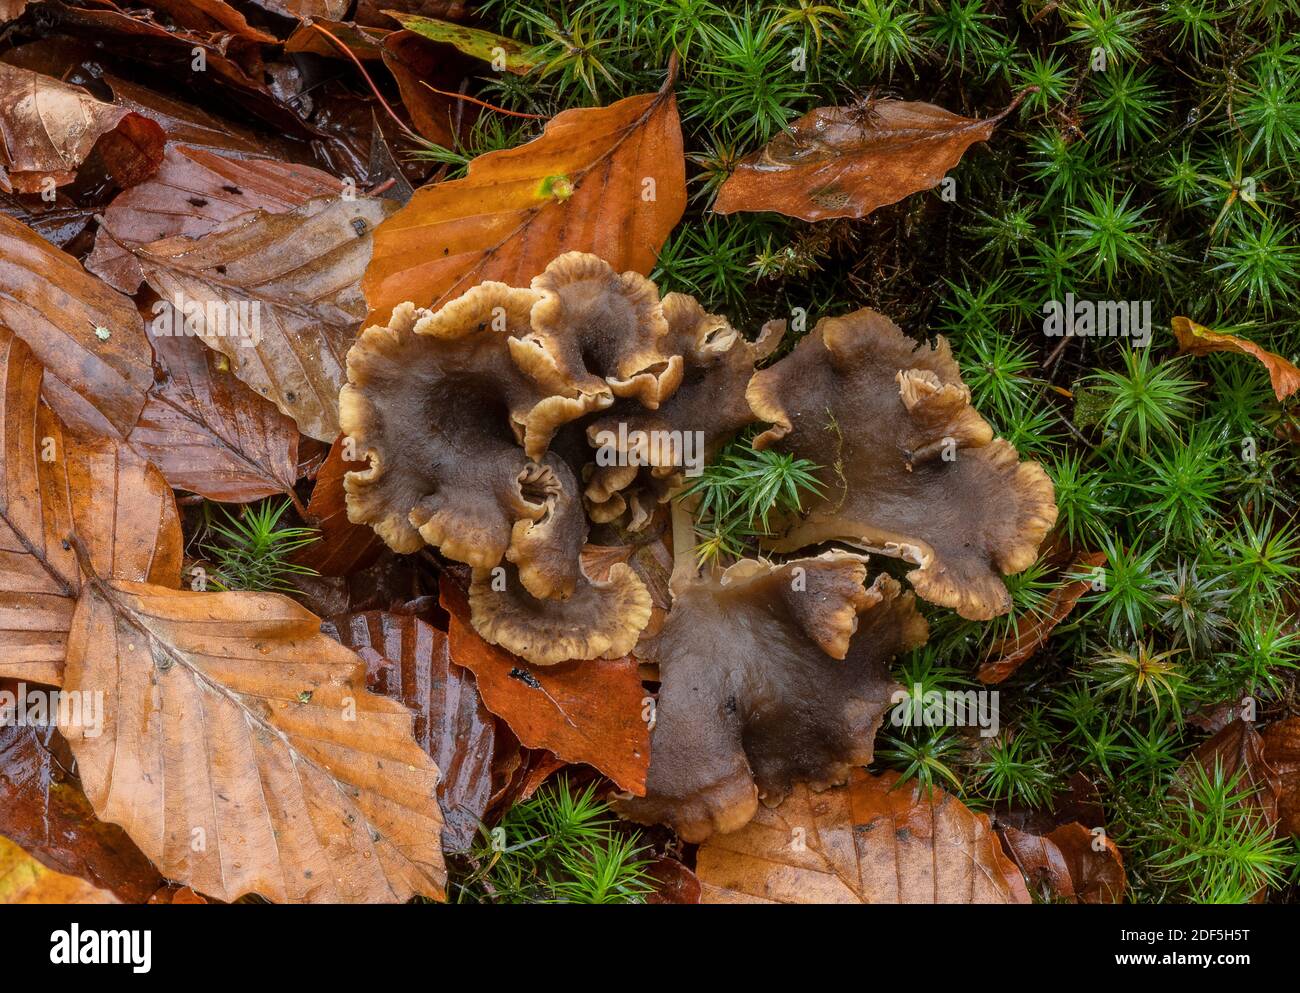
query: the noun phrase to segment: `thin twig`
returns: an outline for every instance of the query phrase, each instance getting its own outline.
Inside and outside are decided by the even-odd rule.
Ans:
[[[505,109],[464,93],[459,93],[441,90],[420,79],[421,84],[436,94],[458,100],[466,101],[499,113],[515,117],[530,119],[544,119],[544,115],[516,111]]]
[[[426,147],[432,147],[433,143],[412,131],[398,116],[383,97],[370,75],[360,60],[331,32],[318,23],[312,22],[311,26],[321,32],[342,52],[355,64],[383,108],[403,132],[414,141]]]

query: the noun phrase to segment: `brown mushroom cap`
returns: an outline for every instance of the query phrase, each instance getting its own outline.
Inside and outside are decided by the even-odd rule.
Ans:
[[[534,664],[549,665],[571,660],[624,657],[631,652],[651,616],[651,597],[644,583],[627,564],[615,563],[604,581],[593,580],[579,569],[574,590],[566,599],[539,600],[525,589],[513,567],[497,570],[475,570],[469,593],[472,625],[479,635]]]
[[[525,418],[525,447],[530,455],[540,458],[555,430],[578,414],[607,405],[617,397],[633,398],[649,408],[658,404],[680,381],[682,359],[659,348],[668,329],[655,285],[637,272],[618,273],[598,256],[571,251],[556,258],[531,282],[537,301],[531,313],[530,329],[511,338],[510,347],[517,366],[532,378],[548,398]]]
[[[518,445],[519,419],[540,397],[535,385],[513,365],[506,341],[510,331],[526,328],[536,294],[497,283],[484,283],[432,314],[407,303],[396,308],[388,326],[367,328],[347,355],[349,380],[340,394],[340,423],[370,466],[345,476],[349,517],[353,522],[370,524],[396,552],[412,552],[428,542],[448,557],[481,569],[496,566],[509,552],[529,589],[541,597],[570,593],[576,583],[577,555],[586,527],[574,482],[561,464],[548,460],[533,463]],[[559,549],[572,549],[567,565],[556,555]]]
[[[943,338],[933,348],[914,342],[884,316],[866,308],[843,317],[825,319],[783,359],[752,377],[747,396],[756,414],[774,425],[755,440],[756,449],[773,445],[821,465],[824,496],[813,501],[806,513],[769,544],[775,551],[788,551],[834,539],[905,559],[918,567],[907,575],[919,595],[972,619],[988,619],[1010,609],[1010,598],[1001,576],[1028,568],[1057,514],[1051,480],[1037,463],[1020,463],[1012,445],[998,438],[970,404],[970,394]]]
[[[588,442],[600,452],[616,452],[620,465],[595,464],[587,479],[584,493],[592,519],[599,522],[613,521],[628,511],[630,531],[642,527],[657,503],[665,502],[684,484],[686,459],[711,457],[727,440],[756,419],[745,396],[756,364],[776,347],[784,331],[784,322],[769,322],[755,342],[749,342],[723,317],[707,313],[693,297],[671,292],[662,299],[662,309],[668,328],[661,347],[684,360],[680,384],[652,410],[630,400],[619,400],[609,410],[586,419]]]
[[[865,590],[866,557],[839,551],[780,564],[743,559],[718,576],[688,581],[679,589],[655,647],[661,678],[646,797],[619,799],[620,812],[642,823],[669,823],[684,841],[698,842],[715,831],[734,831],[752,819],[759,799],[770,805],[779,803],[798,780],[821,788],[844,781],[850,767],[870,763],[875,735],[895,689],[887,668],[894,655],[925,642],[928,631],[911,595],[884,574]]]

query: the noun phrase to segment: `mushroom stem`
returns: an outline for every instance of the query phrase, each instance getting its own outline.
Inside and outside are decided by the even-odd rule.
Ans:
[[[686,507],[684,500],[676,499],[671,502],[671,513],[673,552],[673,567],[669,582],[669,588],[674,591],[699,576],[699,566],[694,553],[695,541],[695,520],[692,510]]]

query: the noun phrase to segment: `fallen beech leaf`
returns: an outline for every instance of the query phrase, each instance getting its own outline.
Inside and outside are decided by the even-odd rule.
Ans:
[[[523,75],[535,69],[538,64],[531,56],[529,48],[512,39],[476,28],[450,22],[394,10],[385,10],[384,13],[399,22],[403,28],[432,41],[451,45],[461,52],[513,73]]]
[[[470,626],[468,606],[462,591],[444,582],[439,599],[450,615],[448,633],[452,660],[474,672],[485,706],[506,722],[522,744],[532,748],[545,748],[567,763],[585,763],[599,770],[624,790],[643,796],[650,754],[650,733],[643,715],[646,695],[633,658],[599,659],[536,667],[481,639]]]
[[[222,32],[244,40],[265,44],[277,44],[279,40],[273,35],[249,25],[247,19],[226,0],[145,0],[145,5],[157,9],[171,19],[174,24],[199,32],[217,33]]]
[[[1063,825],[1042,836],[1030,834],[1011,827],[1002,828],[1002,837],[1009,854],[1035,888],[1046,888],[1058,898],[1069,902],[1118,904],[1122,902],[1126,881],[1122,856],[1110,837],[1101,834],[1102,851],[1094,850],[1094,835],[1083,825],[1075,822]]]
[[[128,438],[130,445],[157,466],[172,487],[190,490],[212,500],[237,503],[250,502],[273,494],[291,492],[297,478],[298,427],[223,367],[226,358],[183,335],[152,338],[162,374],[150,392],[140,418]]]
[[[103,136],[123,126],[131,129],[130,140],[114,148],[112,156],[116,172],[127,172],[132,179],[140,179],[158,169],[163,152],[163,132],[125,108],[96,99],[80,87],[0,61],[0,188],[27,193],[42,193],[47,179],[59,187],[75,180],[77,170]]]
[[[318,473],[307,509],[320,533],[320,540],[305,547],[295,557],[294,562],[311,567],[324,576],[346,575],[373,562],[385,546],[373,529],[366,525],[352,523],[348,518],[343,480],[347,472],[366,469],[366,460],[349,461],[344,459],[345,439],[339,437],[332,446]]]
[[[336,195],[343,189],[338,179],[311,167],[265,159],[234,159],[203,149],[169,146],[156,176],[119,194],[105,211],[86,267],[120,291],[134,295],[144,278],[136,259],[122,244],[140,245],[175,236],[200,237],[234,216],[257,209],[280,214],[299,206],[315,196]]]
[[[0,0],[0,25],[16,19],[22,15],[31,2],[38,3],[42,0]]]
[[[125,438],[138,418],[153,379],[152,356],[142,321],[133,303],[87,271],[72,257],[42,239],[30,229],[4,216],[0,218],[0,328],[8,328],[26,342],[46,370],[45,397],[69,427]]]
[[[101,822],[95,815],[75,776],[68,771],[73,764],[67,745],[55,731],[11,724],[0,727],[0,834],[17,843],[50,868],[80,878],[97,887],[109,890],[125,903],[142,903],[163,884],[158,872],[119,826]],[[15,683],[7,687],[16,692]]]
[[[137,583],[91,579],[77,605],[69,638],[65,689],[104,694],[103,733],[94,738],[75,722],[65,729],[88,796],[99,818],[121,824],[166,877],[227,902],[249,892],[280,902],[402,902],[417,894],[442,897],[446,876],[438,840],[443,820],[436,801],[437,766],[412,738],[412,715],[399,702],[366,692],[364,662],[319,631],[320,620],[285,596],[262,593],[196,593]]]
[[[215,25],[189,0],[149,0],[150,4],[167,11],[161,20],[120,8],[110,0],[96,0],[95,5],[59,3],[60,29],[93,36],[99,44],[131,51],[131,59],[155,66],[158,74],[172,73],[185,81],[193,80],[192,60],[201,53],[203,58],[203,87],[210,99],[213,92],[221,93],[285,133],[303,134],[312,130],[277,91],[276,65],[269,65],[263,60],[261,38],[271,37],[245,28],[241,36],[227,29],[211,30]],[[243,17],[221,0],[202,0],[209,10],[224,8],[227,16]],[[203,27],[186,27],[184,22],[203,23]]]
[[[1276,828],[1279,822],[1279,797],[1281,790],[1278,774],[1266,761],[1263,740],[1250,721],[1235,720],[1222,730],[1204,742],[1186,759],[1176,773],[1170,794],[1181,802],[1186,802],[1188,787],[1197,764],[1204,769],[1211,782],[1215,779],[1216,767],[1221,768],[1225,783],[1237,777],[1235,793],[1250,793],[1243,806],[1251,809],[1263,824]],[[1251,902],[1262,902],[1267,891],[1262,887]]]
[[[485,154],[471,162],[466,178],[420,188],[409,203],[376,230],[374,253],[362,283],[371,312],[369,323],[387,324],[392,309],[403,300],[434,308],[488,279],[525,287],[559,254],[572,250],[597,254],[618,271],[649,273],[665,240],[684,212],[686,200],[682,140],[671,77],[658,93],[629,97],[607,107],[568,110],[551,119],[541,137],[519,147]]]
[[[991,647],[986,661],[981,664],[977,674],[980,681],[986,684],[1000,683],[1011,675],[1046,643],[1054,629],[1067,617],[1079,600],[1091,588],[1090,580],[1065,581],[1050,592],[1041,612],[1024,614],[1017,619],[1014,632]],[[1079,555],[1064,573],[1077,575],[1102,564],[1106,560],[1103,553],[1090,552]]]
[[[1240,773],[1237,792],[1253,790],[1249,803],[1258,810],[1269,823],[1277,823],[1279,788],[1277,774],[1265,759],[1263,740],[1250,721],[1235,720],[1225,728],[1201,744],[1184,762],[1175,775],[1173,792],[1185,793],[1194,765],[1200,765],[1212,778],[1216,764],[1222,768],[1225,779],[1230,779]]]
[[[354,18],[357,23],[369,26],[390,26],[392,22],[392,11],[418,14],[422,16],[458,21],[467,20],[471,15],[464,0],[358,0]]]
[[[1264,758],[1276,772],[1279,786],[1279,830],[1287,834],[1300,835],[1300,718],[1293,717],[1274,723],[1262,734],[1264,745]]]
[[[1216,352],[1232,352],[1251,356],[1258,360],[1267,369],[1276,399],[1280,402],[1300,388],[1300,369],[1286,359],[1264,349],[1252,342],[1240,337],[1211,330],[1183,316],[1177,316],[1172,319],[1172,327],[1181,352],[1200,355]]]
[[[335,59],[346,59],[346,55],[323,33],[315,27],[317,23],[340,41],[357,59],[378,60],[382,55],[381,44],[388,30],[314,16],[311,23],[301,22],[291,33],[284,43],[284,53],[307,53]]]
[[[817,794],[801,783],[778,808],[761,808],[752,822],[740,831],[711,837],[698,850],[696,872],[701,881],[703,903],[1030,903],[1030,898],[1019,870],[1004,852],[985,815],[972,812],[953,797],[936,788],[931,795],[910,781],[895,789],[899,776],[890,770],[878,777],[854,768],[847,784]]]
[[[338,392],[345,380],[344,357],[365,312],[358,281],[370,255],[372,230],[393,209],[391,202],[367,198],[317,197],[286,213],[250,212],[232,218],[196,239],[179,236],[132,248],[146,279],[172,314],[172,324],[192,320],[203,343],[225,355],[237,376],[295,420],[303,434],[328,442],[338,435]],[[183,318],[168,303],[179,297],[187,302]],[[207,304],[216,304],[214,326],[208,326]]]
[[[197,107],[166,97],[147,88],[106,73],[102,79],[109,85],[117,104],[154,121],[161,127],[170,143],[256,157],[266,156],[275,145],[273,137],[259,134],[228,121],[220,120]]]
[[[516,804],[532,797],[540,786],[554,773],[568,766],[564,761],[545,749],[528,749],[519,745],[508,725],[498,717],[498,740],[504,745],[498,749],[493,771],[494,792],[490,801],[486,820],[492,822]]]
[[[416,130],[424,137],[447,148],[457,145],[457,121],[472,124],[475,107],[435,91],[454,92],[477,64],[465,57],[447,58],[447,52],[410,31],[395,31],[384,38],[381,48],[383,62],[397,82],[403,104]]]
[[[350,5],[350,0],[251,0],[260,7],[289,17],[296,17],[300,19],[310,19],[323,18],[337,20],[345,15]]]
[[[495,719],[481,701],[472,672],[452,663],[448,635],[414,616],[381,611],[349,614],[323,624],[322,630],[359,654],[366,662],[370,690],[399,700],[415,713],[415,739],[434,760],[443,775],[438,784],[438,796],[444,816],[442,840],[444,852],[467,851],[475,837],[491,795],[491,769],[495,740]]]
[[[647,871],[653,881],[654,891],[646,899],[647,904],[699,904],[701,896],[701,886],[698,877],[687,867],[675,859],[660,856],[653,859]]]
[[[74,532],[88,549],[91,562],[100,575],[178,585],[181,565],[181,533],[174,497],[160,473],[125,444],[106,438],[82,438],[65,433],[53,413],[39,402],[43,370],[24,341],[0,328],[0,517],[0,676],[53,685],[61,683],[67,635],[83,577],[67,537]]]
[[[47,868],[6,837],[0,837],[0,904],[115,904],[121,902],[108,891],[99,889],[79,878],[62,874]]]
[[[862,218],[879,208],[937,185],[973,143],[990,139],[997,124],[1019,103],[1019,97],[1001,113],[986,119],[965,118],[928,103],[892,100],[870,100],[848,107],[824,107],[807,113],[760,150],[744,158],[720,189],[713,210],[722,214],[744,211],[774,211],[808,221],[836,218]]]
[[[147,903],[151,905],[206,905],[209,901],[186,886],[167,886],[161,888],[148,899]]]

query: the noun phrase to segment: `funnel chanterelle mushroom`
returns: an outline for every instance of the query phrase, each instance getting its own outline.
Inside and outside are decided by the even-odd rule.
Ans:
[[[712,833],[736,830],[753,818],[759,798],[769,805],[780,803],[795,782],[808,782],[818,789],[843,782],[851,767],[871,762],[874,737],[896,688],[888,673],[892,657],[925,642],[928,627],[916,609],[913,596],[883,573],[865,588],[867,556],[835,551],[780,564],[744,559],[718,576],[689,580],[676,589],[671,610],[655,645],[661,680],[645,797],[620,799],[619,812],[637,821],[669,823],[686,842],[700,841]]]
[[[755,440],[755,448],[775,446],[825,467],[823,493],[767,544],[773,551],[786,552],[833,540],[904,558],[916,567],[907,576],[920,597],[955,609],[966,619],[988,619],[1010,610],[1010,598],[1001,576],[1021,571],[1031,565],[1057,514],[1052,482],[1039,464],[1019,461],[1014,447],[994,434],[973,407],[947,343],[941,337],[933,348],[913,341],[884,316],[867,308],[842,317],[823,319],[786,357],[752,377],[747,394],[756,414],[775,425]]]
[[[593,255],[560,256],[525,290],[487,282],[433,313],[403,304],[386,327],[368,328],[349,354],[349,383],[341,396],[341,422],[371,466],[346,478],[350,518],[371,524],[395,550],[411,551],[427,542],[473,567],[471,619],[480,635],[537,664],[629,654],[652,614],[649,593],[632,569],[618,562],[601,582],[585,575],[579,560],[590,522],[622,519],[635,529],[682,486],[686,436],[708,455],[753,421],[770,422],[754,446],[777,446],[822,466],[823,495],[767,543],[777,553],[836,540],[906,558],[917,567],[908,576],[920,595],[974,618],[992,617],[1010,606],[1000,575],[1027,567],[1056,516],[1051,483],[1038,465],[1021,462],[975,411],[946,344],[916,345],[886,318],[868,309],[822,322],[783,359],[756,373],[784,331],[776,321],[753,344],[686,295],[663,297],[641,276],[617,273]],[[670,823],[688,842],[747,824],[760,800],[776,804],[797,780],[828,787],[871,759],[874,737],[894,688],[887,671],[890,659],[927,638],[912,596],[884,574],[867,586],[866,556],[834,550],[781,564],[747,559],[714,576],[677,579],[671,609],[652,647],[662,675],[646,796],[620,803],[633,819]]]

